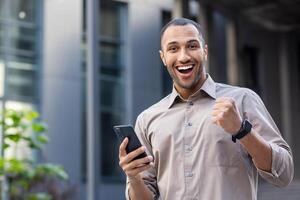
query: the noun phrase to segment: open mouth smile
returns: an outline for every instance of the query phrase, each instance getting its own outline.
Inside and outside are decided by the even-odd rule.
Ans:
[[[192,72],[194,68],[194,65],[192,64],[188,65],[182,66],[178,66],[177,65],[176,70],[181,74],[187,75],[191,73],[189,72]]]

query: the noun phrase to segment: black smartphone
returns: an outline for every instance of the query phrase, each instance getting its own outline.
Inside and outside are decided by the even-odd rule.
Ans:
[[[132,126],[130,125],[119,125],[113,127],[114,131],[116,134],[120,143],[127,137],[129,141],[126,147],[126,152],[129,153],[133,151],[142,146]],[[137,156],[132,160],[134,160],[146,157],[147,155],[144,151],[143,153]]]

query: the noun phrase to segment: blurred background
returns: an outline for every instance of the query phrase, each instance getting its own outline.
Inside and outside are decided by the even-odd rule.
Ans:
[[[300,93],[300,0],[133,0],[106,0],[90,1],[96,8],[88,10],[88,0],[0,0],[0,109],[9,108],[33,108],[40,112],[43,120],[48,124],[50,143],[46,146],[44,156],[47,161],[63,164],[70,177],[70,182],[76,186],[76,200],[93,199],[124,199],[125,178],[118,165],[118,142],[112,130],[112,125],[123,124],[135,124],[136,115],[172,91],[172,82],[159,57],[160,41],[160,30],[165,23],[176,17],[186,17],[200,22],[206,31],[205,37],[209,48],[209,59],[206,68],[215,81],[248,87],[255,91],[260,95],[287,142],[292,146],[295,165],[295,177],[291,185],[283,189],[273,187],[260,180],[258,196],[259,200],[300,199],[300,145]],[[88,131],[87,115],[95,123],[95,131]],[[96,36],[90,38],[88,24],[94,24]],[[89,81],[88,70],[94,70],[94,77]],[[89,96],[95,100],[91,105],[87,105]],[[88,68],[88,63],[94,63],[92,69]],[[92,41],[95,48],[88,44],[88,40]],[[88,108],[92,109],[94,114],[88,113]]]

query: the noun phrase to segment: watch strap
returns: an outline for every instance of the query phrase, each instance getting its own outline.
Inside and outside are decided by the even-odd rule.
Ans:
[[[247,134],[251,132],[252,126],[252,124],[247,120],[243,120],[241,126],[240,130],[236,133],[237,134],[232,135],[232,140],[235,144],[236,142],[237,139],[241,139],[247,135]]]

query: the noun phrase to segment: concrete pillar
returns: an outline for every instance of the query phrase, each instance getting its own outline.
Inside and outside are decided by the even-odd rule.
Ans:
[[[279,49],[279,67],[280,73],[279,71],[280,77],[281,104],[282,126],[282,133],[288,143],[292,146],[292,129],[291,131],[292,125],[292,119],[291,100],[291,91],[290,78],[291,80],[290,73],[290,68],[291,68],[289,60],[289,45],[288,36],[284,34],[282,34],[280,38]]]
[[[207,73],[208,72],[211,72],[210,65],[211,61],[214,59],[214,55],[213,50],[210,45],[213,43],[212,40],[213,19],[212,13],[212,9],[208,6],[204,4],[200,4],[199,8],[200,8],[198,19],[199,24],[200,23],[204,30],[204,35],[206,42],[206,43],[208,46],[208,59],[206,65],[205,64]]]
[[[172,17],[173,19],[176,18],[184,17],[187,18],[189,17],[189,0],[174,0],[174,6],[172,12]]]
[[[236,85],[238,84],[238,59],[237,42],[238,38],[237,37],[237,31],[235,22],[231,19],[228,19],[226,23],[226,34],[227,62],[227,79],[229,84]]]
[[[49,132],[50,142],[45,149],[47,161],[62,164],[65,168],[70,177],[70,181],[78,187],[81,182],[81,168],[82,164],[81,155],[81,137],[82,131],[81,127],[82,121],[81,112],[82,86],[81,55],[81,44],[82,28],[81,24],[82,16],[82,0],[65,1],[59,0],[44,1],[43,44],[43,68],[41,72],[41,78],[42,82],[41,89],[41,110],[43,118],[49,126]]]

